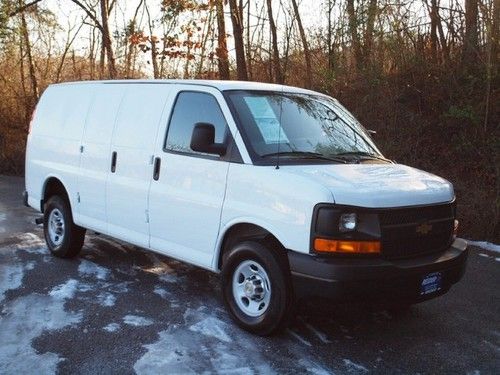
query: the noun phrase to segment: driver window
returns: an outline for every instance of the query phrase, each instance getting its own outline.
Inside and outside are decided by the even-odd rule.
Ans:
[[[201,92],[182,92],[178,94],[171,117],[165,145],[165,149],[170,151],[193,154],[206,155],[192,150],[190,147],[191,138],[195,124],[200,122],[213,124],[215,128],[215,143],[224,143],[227,132],[227,123],[216,99],[213,95]]]

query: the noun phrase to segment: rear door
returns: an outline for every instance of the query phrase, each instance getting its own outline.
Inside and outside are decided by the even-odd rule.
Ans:
[[[128,84],[121,103],[113,133],[110,151],[108,156],[109,164],[108,182],[106,192],[108,227],[108,234],[143,247],[149,247],[149,236],[148,193],[152,177],[153,155],[158,128],[164,107],[171,89],[171,85],[152,83],[140,83],[138,84]]]
[[[219,103],[223,100],[221,93],[216,89],[184,85],[176,85],[168,107],[173,109],[160,128],[156,151],[156,163],[160,162],[159,172],[151,185],[149,205],[151,238],[150,245],[152,249],[174,257],[210,269],[219,229],[220,217],[224,199],[229,162],[229,153],[225,157],[203,154],[191,150],[190,143],[194,125],[199,122],[210,123],[215,126],[215,142],[232,144],[232,137]]]

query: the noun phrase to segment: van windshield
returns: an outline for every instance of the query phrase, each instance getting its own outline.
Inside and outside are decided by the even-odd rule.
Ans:
[[[347,162],[361,159],[383,159],[383,157],[361,124],[344,108],[334,99],[318,95],[280,92],[235,90],[224,92],[232,107],[233,113],[251,155],[255,161],[267,164],[266,160],[275,159],[279,154],[280,160],[314,159],[323,162]]]

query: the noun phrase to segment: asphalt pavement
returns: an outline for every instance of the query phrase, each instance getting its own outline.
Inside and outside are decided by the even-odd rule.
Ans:
[[[379,307],[356,305],[340,305],[325,301],[306,301],[298,303],[298,316],[287,331],[268,338],[253,336],[234,325],[223,307],[218,275],[101,235],[88,233],[81,253],[76,259],[64,260],[52,257],[44,244],[42,227],[34,224],[35,211],[22,205],[23,178],[0,176],[0,374],[59,373],[84,374],[182,374],[186,373],[229,374],[366,374],[500,374],[500,254],[472,247],[465,277],[444,296],[415,306],[406,315],[395,315]]]

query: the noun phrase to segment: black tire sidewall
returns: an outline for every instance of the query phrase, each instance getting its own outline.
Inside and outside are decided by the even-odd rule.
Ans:
[[[290,304],[291,293],[288,280],[289,276],[280,259],[278,254],[273,253],[274,250],[269,249],[257,242],[247,241],[237,245],[230,251],[223,264],[222,279],[223,296],[227,307],[235,320],[241,327],[251,332],[263,335],[268,335],[280,329]],[[270,280],[271,288],[271,298],[269,306],[263,315],[256,317],[251,317],[246,314],[240,309],[235,300],[232,289],[232,282],[234,273],[236,269],[242,262],[248,260],[253,260],[262,266],[265,270]]]
[[[47,245],[51,253],[59,257],[66,257],[69,255],[71,248],[71,237],[73,224],[71,212],[69,206],[65,200],[58,196],[52,196],[47,202],[44,211],[44,234]],[[64,221],[64,234],[62,243],[57,246],[51,241],[48,231],[48,223],[50,214],[54,209],[58,209],[61,213]]]

